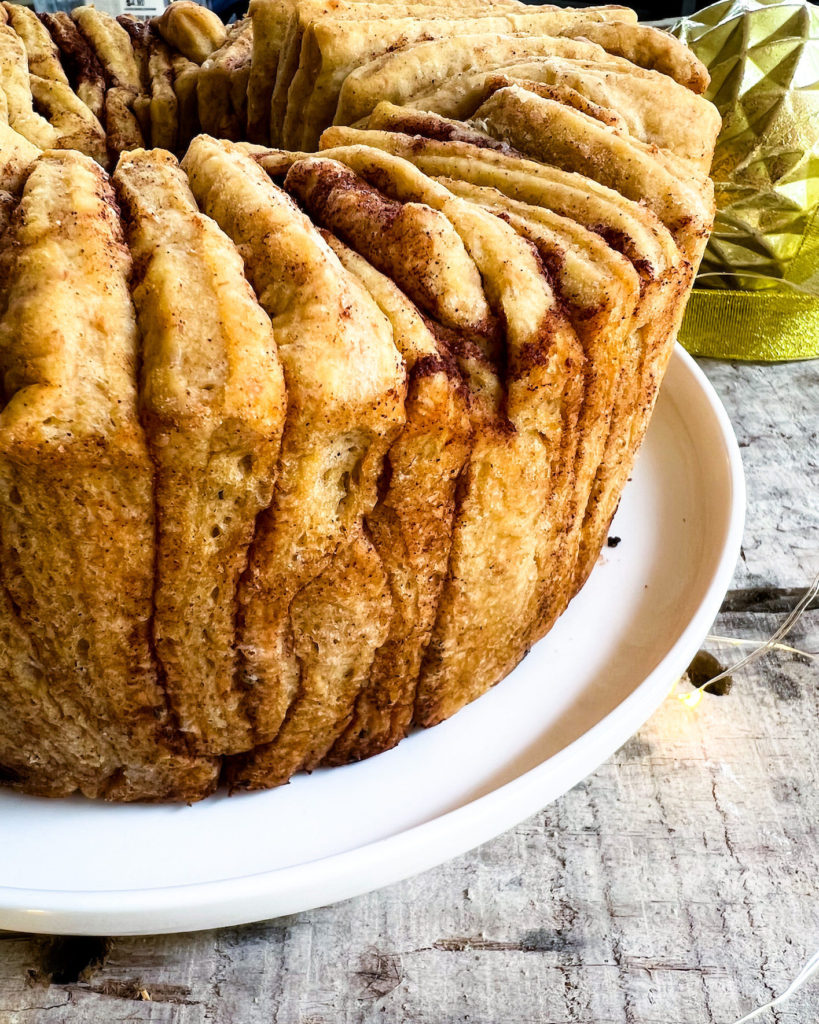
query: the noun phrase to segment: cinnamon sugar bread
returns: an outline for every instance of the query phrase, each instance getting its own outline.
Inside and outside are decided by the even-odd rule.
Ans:
[[[252,0],[248,17],[229,26],[190,0],[177,0],[157,19],[113,18],[91,7],[40,16],[4,1],[0,13],[0,782],[30,793],[128,800],[196,800],[223,781],[236,790],[277,787],[298,771],[343,764],[386,751],[417,725],[434,726],[502,680],[555,621],[591,572],[642,441],[714,214],[708,171],[719,120],[701,93],[708,76],[682,44],[618,7],[563,9],[503,1]]]

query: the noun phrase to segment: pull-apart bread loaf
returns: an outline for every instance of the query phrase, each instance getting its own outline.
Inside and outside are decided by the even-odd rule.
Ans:
[[[30,793],[128,800],[196,800],[223,781],[234,790],[282,785],[297,771],[344,764],[387,751],[417,726],[435,726],[504,678],[553,624],[592,571],[642,441],[715,213],[709,169],[720,118],[703,94],[708,74],[683,44],[619,7],[530,7],[513,0],[251,0],[248,16],[227,26],[193,0],[175,0],[159,18],[112,17],[92,7],[41,16],[2,0],[0,21],[0,781]]]

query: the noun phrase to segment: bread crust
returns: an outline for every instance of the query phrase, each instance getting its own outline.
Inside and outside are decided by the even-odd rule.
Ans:
[[[108,157],[105,133],[100,123],[84,102],[79,98],[67,84],[51,79],[41,78],[32,74],[30,80],[32,95],[39,108],[48,115],[48,120],[57,133],[54,149],[74,149],[91,157],[104,167],[108,167]]]
[[[616,21],[607,22],[597,21],[576,23],[566,26],[560,34],[585,38],[597,43],[610,53],[627,59],[636,65],[661,72],[697,94],[704,93],[711,79],[704,65],[684,43],[668,33],[652,26]]]
[[[374,58],[349,73],[341,87],[333,122],[337,125],[352,125],[369,115],[380,101],[389,101],[397,105],[405,104],[413,97],[435,89],[445,90],[450,80],[460,81],[458,76],[496,69],[510,63],[520,62],[538,56],[595,61],[605,59],[607,55],[602,48],[591,42],[546,35],[500,34],[477,27],[443,39],[420,40]]]
[[[153,472],[136,413],[136,325],[127,285],[130,263],[110,185],[99,165],[79,153],[54,151],[40,157],[31,172],[2,254],[9,285],[0,330],[0,347],[6,404],[0,416],[0,538],[7,632],[16,638],[2,685],[17,694],[11,704],[19,709],[21,700],[37,701],[37,711],[55,732],[48,766],[30,755],[24,764],[14,749],[0,752],[0,763],[9,764],[18,784],[40,790],[44,779],[65,776],[62,789],[118,799],[197,799],[210,791],[216,780],[216,765],[175,749],[164,693],[159,683],[150,645],[151,596],[153,579]]]
[[[174,4],[169,4],[163,13],[155,22],[156,29],[168,45],[196,64],[201,65],[214,52],[224,45],[227,35],[227,31],[222,21],[216,13],[193,0],[175,0]]]
[[[387,624],[392,613],[383,573],[374,571],[371,546],[362,532],[364,517],[373,507],[384,456],[404,422],[405,373],[386,319],[360,285],[343,268],[312,225],[249,157],[236,147],[199,136],[191,146],[183,163],[197,201],[237,243],[259,300],[270,315],[283,364],[288,395],[288,411],[273,505],[261,518],[242,591],[241,644],[256,736],[264,746],[227,764],[227,776],[234,787],[281,784],[309,758],[325,754],[347,721],[316,721],[316,735],[309,737],[302,724],[319,693],[335,685],[349,716],[355,694],[351,693],[349,672],[363,685],[358,669],[381,642],[366,625],[370,620]],[[355,608],[340,607],[329,619],[339,630],[333,645],[322,632],[324,653],[316,660],[300,630],[317,621],[299,596],[315,583],[322,601],[333,602],[333,590],[318,578],[339,573],[337,558],[351,574],[350,559],[359,560],[355,577],[361,581]],[[279,748],[276,737],[287,715],[291,723]],[[350,615],[362,626],[350,628]]]
[[[60,60],[59,51],[48,31],[32,9],[4,1],[2,6],[7,16],[7,21],[19,36],[25,47],[30,74],[56,81],[68,86],[69,82]]]
[[[136,265],[133,294],[143,338],[140,408],[151,456],[156,468],[157,553],[153,629],[155,645],[174,713],[190,749],[209,754],[233,753],[252,747],[252,729],[243,708],[237,676],[236,629],[239,578],[245,569],[258,515],[271,502],[286,406],[284,380],[269,319],[254,298],[235,247],[213,221],[199,213],[185,176],[170,153],[135,151],[122,157],[113,180],[128,216],[130,246]]]
[[[96,55],[67,12],[60,11],[53,13],[41,13],[39,18],[50,33],[53,40],[60,52],[61,63],[67,73],[70,83],[79,97],[100,121],[104,116],[105,77],[103,69]]]
[[[34,145],[41,149],[53,147],[58,139],[58,133],[44,118],[34,111],[26,51],[21,40],[10,25],[0,25],[0,80],[6,103],[8,125]]]
[[[328,241],[345,267],[358,276],[392,324],[395,342],[408,367],[407,424],[390,449],[382,493],[366,524],[387,572],[394,609],[388,637],[375,654],[368,680],[355,705],[353,719],[325,759],[325,764],[339,764],[368,757],[394,746],[405,736],[411,724],[420,664],[429,642],[448,565],[455,506],[455,488],[471,447],[472,427],[469,412],[469,393],[452,352],[446,350],[432,327],[394,284],[353,251],[329,235]]]
[[[253,22],[248,18],[229,27],[226,43],[203,63],[197,81],[197,91],[199,118],[202,130],[217,137],[237,142],[244,137],[247,118],[247,89],[253,45]]]
[[[306,28],[302,42],[299,70],[290,85],[282,139],[285,145],[305,149],[314,148],[322,130],[333,122],[342,87],[348,74],[362,64],[394,49],[424,40],[456,39],[474,33],[482,33],[490,37],[502,36],[539,37],[559,35],[561,29],[577,19],[578,12],[569,9],[551,8],[529,13],[488,14],[474,17],[473,12],[452,9],[445,18],[395,18],[345,21],[343,32],[339,32],[332,18],[317,19]],[[584,11],[583,16],[611,17],[616,9],[603,7]]]
[[[670,353],[693,272],[667,230],[651,212],[585,177],[463,142],[443,142],[386,132],[333,128],[324,133],[321,146],[329,154],[342,144],[373,145],[410,160],[428,174],[450,176],[473,184],[497,188],[508,198],[552,210],[594,231],[630,260],[640,277],[642,296],[629,346],[630,354],[618,380],[610,432],[602,463],[595,478],[583,522],[572,593],[578,590],[595,564],[621,492],[643,436]]]
[[[577,440],[576,427],[581,400],[583,354],[570,325],[560,309],[534,248],[498,219],[457,198],[404,161],[362,146],[330,150],[325,154],[341,160],[367,180],[376,180],[392,199],[402,202],[421,202],[444,215],[454,227],[478,267],[492,309],[504,327],[504,397],[488,430],[475,440],[470,462],[461,478],[448,573],[419,681],[416,714],[423,724],[434,724],[488,689],[512,668],[528,649],[528,631],[551,566],[548,548],[558,515],[549,507],[554,483],[570,472]]]
[[[476,112],[471,123],[479,129],[507,143],[524,155],[541,163],[580,173],[613,189],[636,203],[641,202],[654,212],[671,233],[680,249],[693,266],[698,266],[708,237],[715,210],[713,184],[706,174],[697,174],[690,164],[601,124],[587,114],[534,92],[512,85],[494,91]]]

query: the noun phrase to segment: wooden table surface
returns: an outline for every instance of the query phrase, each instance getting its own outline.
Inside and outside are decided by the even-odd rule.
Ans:
[[[671,696],[641,731],[595,773],[557,802],[478,850],[411,880],[339,905],[250,926],[155,938],[65,939],[0,934],[0,1024],[151,1022],[192,1024],[317,1024],[373,1022],[424,1024],[728,1024],[783,990],[819,944],[819,661],[779,652],[737,675],[729,695],[707,696],[693,709]],[[742,446],[748,485],[748,515],[742,556],[714,632],[743,639],[769,636],[819,569],[819,362],[771,366],[712,363],[703,364],[728,409]],[[784,1024],[815,1024],[819,1019],[819,980],[762,1020]],[[819,651],[819,606],[815,603],[789,640],[802,650]],[[737,658],[737,649],[711,647],[723,661]]]

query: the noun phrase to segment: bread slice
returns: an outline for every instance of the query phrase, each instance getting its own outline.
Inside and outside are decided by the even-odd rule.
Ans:
[[[154,37],[150,39],[148,63],[150,98],[149,102],[150,122],[151,146],[175,152],[179,146],[179,103],[174,87],[174,74],[171,49],[161,39]]]
[[[451,191],[493,212],[535,245],[547,269],[556,292],[576,332],[586,357],[584,396],[578,419],[578,442],[572,471],[561,482],[567,493],[554,492],[553,507],[564,510],[553,539],[553,569],[539,599],[539,614],[532,631],[533,640],[546,633],[570,600],[583,523],[595,479],[603,463],[609,435],[622,429],[622,422],[611,419],[620,380],[638,373],[633,336],[640,297],[640,278],[631,263],[595,233],[547,209],[512,200],[494,188],[474,185],[447,177],[439,180]]]
[[[536,37],[560,35],[560,29],[577,19],[579,12],[570,9],[542,8],[532,13],[494,13],[481,16],[455,8],[444,18],[395,17],[345,22],[342,32],[330,16],[311,23],[305,31],[301,49],[300,67],[290,86],[283,135],[284,145],[309,149],[314,147],[322,130],[333,122],[342,86],[348,74],[356,68],[378,56],[419,41],[454,39],[476,32],[493,37],[503,34]],[[593,8],[583,11],[584,16],[612,17],[619,8]]]
[[[100,123],[87,106],[67,84],[51,79],[41,78],[32,74],[29,79],[32,95],[39,109],[46,114],[49,122],[59,135],[53,147],[59,149],[75,149],[93,158],[104,167],[108,167],[108,157],[105,134]]]
[[[0,88],[4,94],[9,126],[41,150],[55,146],[59,133],[34,110],[26,52],[21,40],[9,25],[0,25]]]
[[[257,740],[267,745],[227,766],[233,786],[252,787],[277,784],[327,751],[347,722],[357,690],[367,678],[364,670],[387,635],[392,608],[384,571],[362,529],[364,517],[374,507],[384,456],[404,422],[405,373],[387,321],[360,285],[345,270],[309,221],[249,157],[233,145],[201,136],[193,141],[183,162],[199,204],[235,240],[261,304],[270,314],[285,373],[288,411],[273,505],[260,519],[249,568],[241,589],[241,648]],[[336,716],[331,722],[319,711],[324,701],[331,701]],[[276,737],[285,722],[281,744]]]
[[[173,4],[168,5],[161,16],[154,22],[156,29],[170,47],[198,65],[202,64],[214,52],[224,45],[227,35],[227,29],[219,16],[213,11],[193,0],[176,0]]]
[[[588,39],[601,45],[607,52],[627,59],[640,67],[656,70],[668,76],[695,93],[703,94],[708,86],[710,79],[706,68],[693,52],[682,42],[668,33],[649,25],[641,25],[615,19],[566,24],[560,34]]]
[[[140,91],[134,102],[134,113],[139,123],[141,131],[146,142],[150,141],[152,136],[151,121],[151,81],[150,58],[152,40],[156,38],[148,22],[132,14],[126,13],[117,16],[116,21],[127,33],[131,42],[134,58],[137,66],[140,84]]]
[[[253,44],[253,23],[249,18],[229,27],[225,44],[204,62],[199,72],[197,88],[199,119],[202,130],[217,137],[237,141],[244,137],[247,114],[247,88]]]
[[[460,237],[446,216],[422,203],[395,201],[352,172],[336,168],[334,175],[326,175],[310,195],[310,212],[356,251],[367,254],[370,262],[395,282],[422,311],[444,326],[464,332],[486,351],[496,354],[499,342],[499,324],[487,301],[479,271]],[[275,153],[259,155],[258,162],[269,174],[277,164],[277,170],[292,166],[298,159],[297,154],[280,155]]]
[[[67,12],[60,11],[53,13],[43,13],[38,16],[49,32],[60,53],[61,62],[76,93],[100,121],[104,115],[105,78],[103,69],[95,53],[81,34]]]
[[[379,502],[367,518],[368,529],[387,572],[393,603],[393,616],[387,641],[377,651],[366,686],[356,702],[354,717],[325,762],[344,763],[372,755],[395,745],[409,730],[421,661],[429,640],[448,563],[457,478],[468,455],[471,430],[467,392],[453,357],[436,337],[434,329],[393,282],[330,234],[326,239],[344,266],[362,282],[391,322],[396,345],[406,363],[409,381],[406,404],[407,424],[390,449]],[[294,164],[284,186],[297,197],[316,223],[335,223],[334,191],[349,193],[351,172],[334,161],[311,159]]]
[[[72,9],[71,17],[82,35],[96,55],[105,75],[104,120],[109,154],[113,165],[121,152],[142,147],[146,143],[140,119],[146,120],[149,99],[142,81],[139,64],[128,32],[116,19],[92,6],[82,6]]]
[[[31,755],[23,764],[14,749],[0,752],[0,763],[9,764],[21,785],[65,773],[64,788],[116,799],[197,799],[215,784],[216,764],[175,751],[169,739],[171,723],[151,652],[150,626],[154,557],[153,472],[136,410],[137,329],[128,289],[130,262],[112,192],[102,169],[89,158],[72,151],[54,151],[36,160],[3,248],[7,306],[0,322],[0,358],[6,403],[0,415],[0,495],[4,631],[14,639],[9,658],[18,675],[3,681],[21,724],[39,716],[52,732],[53,763],[45,766]]]
[[[252,732],[237,683],[236,626],[239,577],[246,567],[257,515],[271,503],[286,403],[283,376],[269,319],[254,298],[233,243],[197,207],[186,178],[170,153],[135,151],[122,156],[113,179],[129,221],[128,237],[137,272],[133,293],[143,340],[140,406],[150,451],[156,470],[157,554],[154,599],[154,641],[174,714],[191,748],[203,754],[232,753],[252,747]]]
[[[397,105],[408,104],[415,97],[439,90],[446,95],[446,106],[438,112],[461,117],[460,104],[469,107],[475,97],[474,93],[463,89],[463,75],[473,75],[539,57],[573,59],[586,61],[611,60],[602,48],[590,42],[545,35],[538,36],[509,33],[505,35],[474,29],[446,39],[419,42],[403,46],[367,62],[350,72],[341,87],[333,124],[351,125],[368,116],[380,101],[390,101]],[[623,67],[630,66],[623,60]]]
[[[200,67],[181,54],[172,52],[171,61],[173,76],[173,88],[177,101],[178,138],[177,143],[180,152],[184,152],[192,138],[200,131],[198,108],[198,91],[197,86]]]
[[[4,120],[0,117],[0,188],[9,193],[18,193],[22,188],[31,166],[40,154],[40,149],[15,130]],[[0,99],[4,96],[0,89]]]
[[[137,96],[144,92],[137,60],[129,34],[117,20],[105,12],[88,5],[74,8],[70,14],[80,32],[94,51],[106,74],[107,85],[128,90]]]
[[[291,12],[295,6],[295,0],[250,0],[248,15],[253,23],[253,46],[247,93],[248,112],[246,130],[247,138],[251,143],[267,145],[270,141],[271,100],[277,74],[279,57],[287,31]]]
[[[67,85],[69,81],[60,59],[59,51],[48,31],[32,9],[16,3],[10,3],[5,0],[2,5],[7,15],[8,22],[20,38],[25,48],[29,70],[31,74]]]
[[[281,123],[286,105],[287,91],[298,66],[303,28],[310,18],[336,12],[353,5],[339,0],[325,0],[320,8],[294,0],[251,0],[248,13],[254,24],[253,54],[248,85],[248,107],[247,138],[254,144],[281,143]],[[379,6],[386,18],[397,14],[395,0],[384,0]],[[492,0],[465,0],[470,7],[488,8]],[[440,0],[434,0],[434,6],[446,10],[455,6]],[[280,92],[275,111],[272,107],[274,89],[279,83]],[[503,0],[503,6],[522,6],[515,0]],[[286,63],[286,67],[280,67],[280,59]],[[370,8],[376,7],[376,3],[369,3]]]
[[[118,87],[108,87],[105,93],[104,102],[104,117],[107,147],[111,164],[115,166],[120,154],[126,151],[141,148],[145,145],[145,140],[137,115],[136,97],[129,89]]]
[[[441,104],[445,94],[444,89],[408,101],[408,105],[463,119],[471,117],[480,104],[493,92],[508,85],[517,85],[541,94],[543,89],[557,88],[570,89],[608,111],[615,111],[623,129],[634,138],[651,146],[666,150],[691,163],[697,171],[705,174],[709,171],[714,144],[721,127],[719,112],[713,104],[659,72],[632,66],[626,69],[607,63],[598,66],[590,62],[552,58],[540,58],[487,73],[463,76],[461,81],[451,80],[451,95],[459,98],[457,108]]]

